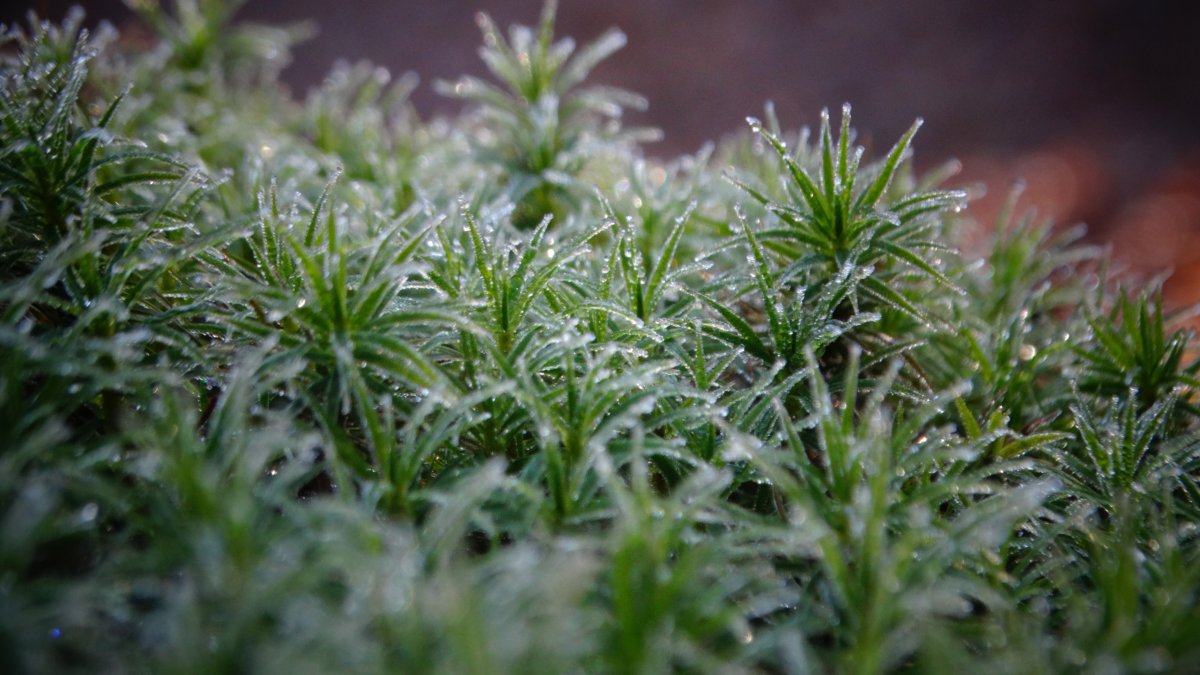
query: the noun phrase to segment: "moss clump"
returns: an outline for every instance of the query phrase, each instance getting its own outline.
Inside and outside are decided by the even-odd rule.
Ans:
[[[814,132],[785,133],[772,114],[701,154],[660,162],[641,153],[648,132],[623,128],[620,113],[641,98],[586,82],[587,71],[624,42],[615,30],[583,49],[553,37],[553,3],[535,29],[516,27],[506,37],[485,17],[483,57],[497,79],[439,85],[470,104],[460,117],[423,121],[405,103],[413,84],[366,65],[341,68],[301,103],[286,97],[275,80],[299,31],[233,24],[228,2],[135,3],[158,37],[150,49],[86,35],[77,20],[8,31],[0,107],[0,670],[7,672],[944,672],[1185,671],[1199,659],[1200,496],[1194,343],[1164,315],[1157,291],[1108,277],[1101,253],[1010,208],[979,259],[956,246],[971,223],[964,194],[912,173],[913,128],[875,160],[854,143],[848,107],[836,126],[823,114]]]

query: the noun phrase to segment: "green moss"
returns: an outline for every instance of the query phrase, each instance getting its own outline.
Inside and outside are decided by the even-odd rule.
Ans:
[[[848,106],[836,135],[824,114],[814,135],[784,131],[772,115],[702,154],[663,161],[642,154],[646,131],[622,128],[620,110],[645,104],[637,95],[587,84],[588,71],[625,41],[615,30],[583,49],[553,36],[553,2],[537,27],[502,33],[485,16],[483,57],[499,83],[468,79],[438,87],[468,103],[460,116],[422,121],[406,102],[413,85],[365,64],[340,69],[302,102],[284,96],[276,76],[301,30],[230,24],[233,2],[136,2],[158,40],[151,48],[86,36],[78,20],[9,32],[0,100],[0,668],[6,672],[944,672],[1185,671],[1197,660],[1200,497],[1195,341],[1165,314],[1156,288],[1108,278],[1102,253],[1010,209],[979,260],[958,251],[963,232],[976,227],[962,193],[912,173],[915,126],[878,160],[854,146]]]

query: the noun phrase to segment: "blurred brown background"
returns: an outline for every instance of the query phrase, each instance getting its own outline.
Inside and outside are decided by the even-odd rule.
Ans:
[[[1112,242],[1120,258],[1141,274],[1176,269],[1166,291],[1174,306],[1200,301],[1200,45],[1200,4],[1177,0],[1013,0],[1006,2],[939,0],[810,2],[791,0],[560,0],[559,33],[584,42],[613,24],[627,32],[630,44],[597,71],[596,79],[638,91],[650,98],[651,109],[634,120],[664,129],[666,140],[647,150],[662,157],[696,150],[704,141],[739,128],[747,114],[760,114],[764,101],[773,99],[785,127],[815,123],[819,109],[851,102],[865,141],[882,151],[919,115],[927,122],[916,142],[918,166],[930,167],[951,156],[963,160],[963,182],[985,181],[992,190],[973,209],[986,219],[1016,177],[1028,182],[1026,202],[1061,223],[1088,222],[1093,240]],[[501,25],[536,22],[542,0],[250,0],[241,12],[244,19],[274,23],[312,20],[319,36],[298,48],[286,81],[299,93],[320,80],[336,59],[368,59],[398,72],[413,70],[423,79],[414,101],[424,116],[453,111],[456,103],[438,98],[429,84],[467,72],[484,74],[475,51],[480,39],[472,15],[488,10]],[[21,21],[29,8],[54,19],[72,2],[43,0],[0,8],[0,22]],[[120,26],[131,18],[119,0],[82,2],[93,20],[103,17]]]

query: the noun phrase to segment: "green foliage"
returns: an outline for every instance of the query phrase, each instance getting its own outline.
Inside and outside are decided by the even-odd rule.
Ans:
[[[1143,408],[1147,408],[1176,394],[1176,388],[1193,388],[1200,385],[1196,375],[1200,368],[1200,359],[1194,359],[1185,366],[1184,359],[1191,335],[1182,331],[1171,333],[1166,329],[1161,302],[1144,295],[1131,299],[1122,291],[1117,301],[1112,320],[1104,323],[1089,315],[1087,322],[1093,333],[1093,348],[1079,348],[1079,354],[1085,359],[1084,374],[1080,377],[1079,386],[1098,395],[1119,395],[1125,387],[1135,387],[1133,394]]]
[[[529,228],[539,223],[547,213],[562,217],[572,205],[572,192],[579,189],[578,175],[594,154],[624,151],[647,133],[620,130],[619,121],[624,108],[642,108],[647,104],[640,96],[613,87],[583,86],[591,69],[625,44],[625,35],[615,28],[576,53],[573,39],[554,40],[555,0],[546,3],[536,31],[524,26],[513,26],[508,40],[485,12],[477,16],[484,41],[480,54],[491,73],[502,82],[504,89],[474,77],[464,77],[453,84],[441,83],[438,88],[445,94],[475,103],[480,130],[476,142],[481,161],[498,167],[506,184],[504,194],[515,206],[511,221],[518,227]]]
[[[939,187],[947,172],[917,178],[909,160],[916,124],[876,163],[855,143],[847,106],[836,136],[824,114],[815,136],[783,132],[771,110],[746,133],[671,163],[646,157],[619,115],[641,98],[586,82],[590,69],[624,43],[614,30],[583,50],[553,36],[553,2],[536,28],[515,27],[505,38],[485,15],[483,58],[500,84],[468,78],[440,88],[470,104],[460,116],[424,122],[406,104],[413,83],[364,64],[343,67],[302,102],[288,98],[275,78],[299,32],[232,23],[237,2],[134,2],[157,37],[151,48],[86,35],[78,19],[6,33],[0,120],[0,672],[536,672],[1185,672],[1199,659],[1200,467],[1196,343],[1165,308],[1155,288],[1109,277],[1103,252],[1016,209],[1016,195],[979,253],[963,250],[974,228],[959,191]]]
[[[923,253],[947,250],[936,238],[942,226],[939,219],[925,217],[958,208],[965,196],[962,192],[936,190],[908,191],[891,198],[887,193],[921,123],[918,119],[878,165],[859,169],[864,150],[856,147],[851,153],[850,107],[845,105],[838,140],[834,142],[827,112],[822,112],[819,147],[815,154],[804,142],[793,155],[781,139],[753,118],[747,118],[752,130],[766,141],[777,154],[786,170],[786,202],[773,201],[757,189],[742,185],[743,189],[788,227],[766,231],[760,237],[780,240],[777,246],[789,258],[811,257],[807,264],[823,267],[827,275],[848,265],[873,269],[856,284],[863,294],[885,306],[926,321],[929,315],[891,284],[899,274],[898,266],[909,268],[957,291],[957,287]]]

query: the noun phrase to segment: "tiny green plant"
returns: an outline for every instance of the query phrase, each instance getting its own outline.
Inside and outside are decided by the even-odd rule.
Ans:
[[[502,31],[482,14],[483,58],[495,81],[467,77],[436,88],[466,104],[461,114],[423,121],[406,100],[415,83],[368,64],[344,65],[302,101],[278,87],[278,71],[304,30],[233,24],[237,1],[138,0],[153,46],[85,32],[78,13],[63,23],[5,27],[0,76],[0,672],[645,673],[1189,672],[1200,660],[1200,363],[1194,338],[1153,285],[1110,272],[1105,251],[1020,209],[1017,191],[988,235],[947,171],[918,176],[911,161],[919,121],[879,156],[857,145],[848,105],[837,126],[822,112],[814,131],[785,131],[771,108],[742,131],[687,158],[655,159],[641,147],[651,133],[621,126],[621,110],[646,105],[640,96],[589,82],[591,69],[625,43],[616,29],[583,48],[554,35],[556,4],[547,1],[538,25]]]

